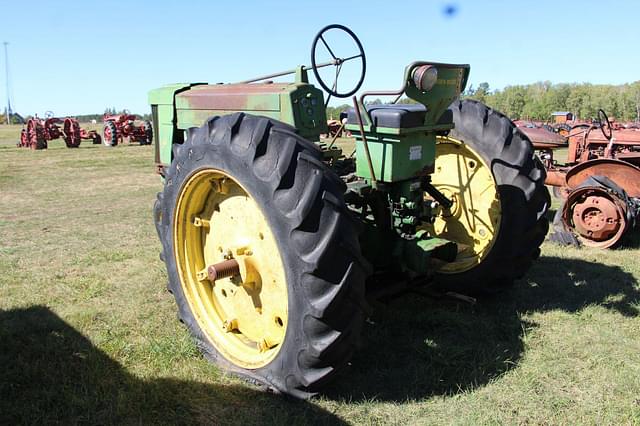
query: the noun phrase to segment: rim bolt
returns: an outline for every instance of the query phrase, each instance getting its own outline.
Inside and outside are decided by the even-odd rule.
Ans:
[[[236,318],[229,320],[225,320],[223,323],[223,327],[224,331],[228,332],[232,332],[238,330],[238,323]]]
[[[274,345],[269,342],[265,337],[258,342],[258,347],[260,351],[261,352],[265,352],[273,347]]]

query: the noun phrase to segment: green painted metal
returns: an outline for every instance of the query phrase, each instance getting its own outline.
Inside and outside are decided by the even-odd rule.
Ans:
[[[376,179],[383,182],[396,182],[412,178],[421,173],[427,171],[433,166],[435,159],[435,133],[431,132],[417,131],[400,135],[379,132],[371,133],[365,132]],[[372,179],[365,156],[364,142],[358,131],[356,135],[356,174],[360,177],[368,180]]]
[[[326,132],[326,112],[324,106],[323,93],[308,83],[269,84],[261,83],[218,85],[197,86],[176,96],[176,108],[178,120],[178,128],[183,129],[199,126],[209,117],[219,115],[225,115],[237,112],[241,112],[273,118],[296,127],[301,135],[312,141],[318,141],[321,133]]]
[[[356,153],[357,157],[356,174],[360,177],[368,180],[372,179],[365,155],[364,144],[366,139],[371,157],[375,178],[380,181],[390,183],[412,178],[431,168],[435,160],[435,150],[436,132],[452,129],[453,123],[440,123],[441,116],[454,99],[458,97],[466,85],[469,72],[469,65],[457,65],[428,62],[414,62],[405,68],[403,93],[408,97],[426,106],[426,111],[423,126],[407,128],[395,128],[375,127],[367,113],[363,115],[364,139],[357,124],[350,124],[345,127],[356,136]],[[425,66],[438,69],[438,76],[434,86],[426,90],[419,89],[413,77],[416,70]]]
[[[447,64],[432,62],[415,62],[406,67],[405,72],[405,79],[406,83],[405,92],[406,96],[426,106],[427,110],[425,118],[425,126],[433,126],[437,124],[439,119],[448,107],[460,94],[465,89],[470,69],[470,66],[465,64]],[[438,71],[436,84],[430,90],[421,90],[417,87],[413,77],[415,70],[422,66],[426,66],[435,67]]]
[[[272,118],[294,126],[302,136],[312,141],[319,141],[320,134],[327,132],[323,92],[308,83],[307,72],[301,67],[295,70],[296,80],[291,83],[270,83],[220,84],[212,85],[200,83],[191,84],[187,83],[169,85],[150,91],[148,99],[157,120],[155,131],[157,143],[156,161],[167,166],[172,160],[172,144],[184,142],[184,134],[187,129],[200,126],[210,117],[242,112]]]
[[[155,157],[156,163],[166,165],[170,164],[172,157],[172,144],[178,142],[183,138],[182,132],[177,132],[176,127],[175,100],[177,94],[204,83],[178,83],[176,84],[166,85],[150,91],[148,95],[148,101],[152,108],[153,121],[155,140]]]
[[[416,62],[405,68],[402,94],[426,106],[424,122],[419,126],[408,128],[387,128],[373,126],[368,113],[363,114],[364,134],[360,133],[359,125],[347,125],[356,138],[355,173],[359,180],[347,183],[350,190],[357,194],[362,203],[349,206],[356,214],[359,210],[365,232],[360,236],[363,255],[377,267],[406,270],[416,274],[427,275],[433,271],[433,258],[439,259],[454,256],[457,250],[455,243],[429,236],[422,227],[434,214],[431,207],[424,202],[422,185],[434,168],[436,135],[453,127],[452,123],[442,122],[441,117],[448,106],[465,88],[469,66]],[[295,81],[287,83],[256,82],[252,80],[235,84],[175,84],[156,89],[149,93],[149,102],[152,107],[157,145],[156,162],[167,166],[172,161],[172,144],[183,142],[187,129],[201,126],[208,118],[240,112],[268,117],[287,123],[296,128],[300,135],[311,141],[319,142],[321,133],[327,132],[323,92],[308,83],[307,73],[303,66],[290,71],[295,75]],[[417,69],[424,70],[426,65],[438,69],[437,81],[427,90],[420,90],[421,80],[413,77]],[[341,150],[319,144],[329,165],[339,163]],[[376,179],[382,186],[371,186],[372,177],[364,153],[365,142],[369,149]],[[369,210],[365,206],[370,203],[376,207]]]

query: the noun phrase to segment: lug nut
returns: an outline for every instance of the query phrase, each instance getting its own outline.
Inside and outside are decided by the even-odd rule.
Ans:
[[[232,319],[230,320],[225,320],[223,323],[223,327],[224,331],[228,332],[232,332],[236,330],[238,330],[238,324],[237,319]]]
[[[260,352],[265,352],[270,349],[275,345],[270,343],[267,339],[263,338],[258,343],[258,347]]]

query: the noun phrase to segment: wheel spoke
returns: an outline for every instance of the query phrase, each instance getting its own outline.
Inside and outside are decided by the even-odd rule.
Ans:
[[[342,60],[343,63],[363,56],[362,54],[358,54],[358,55],[351,56],[343,59]]]
[[[325,40],[321,34],[320,39],[323,43],[331,55],[334,60],[336,60],[338,59],[333,52]]]

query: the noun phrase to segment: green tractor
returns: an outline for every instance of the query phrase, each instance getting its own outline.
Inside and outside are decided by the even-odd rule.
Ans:
[[[354,108],[348,112],[346,127],[355,137],[354,153],[321,142],[327,124],[324,92],[308,82],[308,70],[312,70],[319,85],[331,96],[350,97],[362,86],[367,62],[360,42],[348,28],[332,24],[319,32],[312,44],[311,65],[235,84],[174,84],[150,91],[149,97],[157,139],[155,160],[165,185],[154,206],[154,217],[169,278],[168,288],[176,300],[180,316],[207,357],[225,369],[278,392],[303,398],[312,395],[348,363],[359,342],[362,326],[369,313],[368,290],[400,281],[434,285],[445,291],[477,293],[498,291],[523,275],[537,256],[549,225],[545,216],[549,203],[544,170],[529,141],[506,116],[477,102],[457,100],[467,82],[470,66],[415,61],[405,68],[401,88],[395,91],[369,92],[353,98]],[[337,78],[346,62],[359,67],[354,89],[339,92]],[[354,51],[342,56],[327,43],[327,34],[345,36]],[[366,104],[366,96],[393,96],[395,102],[384,105]],[[283,83],[268,80],[292,74],[295,81]],[[333,84],[319,71],[336,70]],[[323,51],[328,61],[320,63]]]

